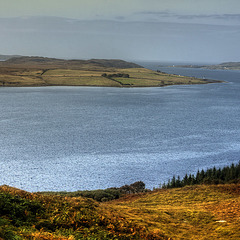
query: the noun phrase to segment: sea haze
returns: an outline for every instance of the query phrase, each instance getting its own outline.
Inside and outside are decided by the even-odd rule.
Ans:
[[[160,88],[117,88],[71,87],[0,88],[1,123],[0,136],[0,185],[5,184],[31,191],[71,191],[83,189],[95,189],[111,187],[118,187],[141,180],[146,183],[147,188],[157,187],[162,183],[175,175],[183,176],[187,173],[195,173],[199,169],[216,166],[221,167],[239,161],[240,145],[240,71],[227,71],[196,69],[172,68],[162,68],[153,64],[151,68],[178,74],[209,78],[228,81],[226,83],[201,85],[175,86]]]

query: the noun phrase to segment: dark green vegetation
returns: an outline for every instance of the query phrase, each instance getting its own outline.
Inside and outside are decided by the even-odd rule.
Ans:
[[[143,226],[139,226],[126,218],[119,215],[114,209],[105,207],[91,199],[87,198],[50,195],[36,194],[30,193],[6,186],[0,186],[0,239],[4,239],[8,240],[15,239],[152,239],[152,234],[147,231]]]
[[[176,179],[175,175],[171,180],[169,180],[167,184],[164,183],[162,187],[165,188],[170,188],[183,187],[187,185],[206,184],[218,184],[235,183],[240,182],[240,161],[238,164],[225,167],[221,169],[222,168],[216,169],[215,167],[208,169],[205,172],[204,170],[198,171],[196,175],[190,174],[186,174],[184,178],[181,180],[179,175]]]
[[[59,193],[31,193],[7,186],[0,186],[0,239],[8,240],[41,239],[69,240],[80,239],[157,239],[171,240],[176,239],[206,239],[211,240],[240,239],[240,201],[239,164],[219,169],[213,168],[200,172],[195,176],[187,174],[189,182],[187,186],[177,188],[175,179],[175,186],[171,186],[171,189],[157,189],[153,191],[146,191],[144,183],[140,181],[123,187],[92,191],[81,191],[70,193],[63,192]],[[202,175],[202,182],[209,184],[194,185],[192,179],[196,179]]]
[[[204,79],[199,79],[192,77],[187,77],[157,72],[144,68],[134,63],[127,62],[120,60],[93,59],[89,60],[68,60],[40,57],[14,57],[0,63],[0,86],[80,86],[91,86],[114,87],[158,87],[179,84],[204,84],[217,81],[211,81]]]
[[[227,62],[223,63],[214,65],[184,65],[174,66],[176,67],[193,68],[201,68],[208,69],[225,70],[240,70],[240,62]]]
[[[81,196],[82,197],[91,198],[99,202],[103,202],[112,200],[117,199],[124,195],[129,194],[140,193],[150,191],[150,190],[145,189],[145,184],[141,181],[139,181],[129,185],[125,185],[119,188],[113,188],[94,190],[90,190],[71,192],[42,192],[42,194],[58,195],[63,196],[73,197],[77,197]]]

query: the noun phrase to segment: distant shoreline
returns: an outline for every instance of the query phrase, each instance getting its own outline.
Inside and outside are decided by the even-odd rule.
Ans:
[[[202,69],[219,70],[236,70],[236,71],[240,70],[240,62],[225,62],[227,63],[223,63],[214,65],[177,65],[169,66],[167,67],[180,68],[198,68]]]
[[[12,86],[0,86],[0,88],[38,88],[55,87],[79,87],[88,88],[86,87],[95,88],[122,88],[126,89],[135,88],[160,88],[173,86],[177,86],[186,85],[184,86],[191,85],[195,85],[208,84],[223,83],[227,83],[226,81],[214,80],[210,80],[209,82],[192,84],[175,84],[158,86],[154,85],[144,86],[110,86],[92,85],[30,85]]]

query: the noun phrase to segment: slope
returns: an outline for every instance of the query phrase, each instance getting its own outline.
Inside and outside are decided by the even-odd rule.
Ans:
[[[0,225],[0,238],[5,239],[240,239],[240,184],[228,184],[224,185],[204,185],[188,186],[183,188],[158,190],[145,193],[128,195],[117,200],[103,203],[99,203],[87,198],[78,197],[56,196],[37,193],[30,193],[17,189],[5,186],[0,187],[1,206]]]

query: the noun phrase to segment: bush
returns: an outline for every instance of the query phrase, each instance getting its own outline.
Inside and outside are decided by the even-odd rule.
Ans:
[[[23,224],[30,222],[36,221],[36,216],[42,212],[43,211],[43,207],[38,202],[29,200],[23,199],[17,196],[13,196],[7,193],[0,193],[0,216],[6,216],[12,221],[13,225],[20,226]]]
[[[70,196],[80,196],[94,199],[95,200],[101,202],[117,199],[120,197],[120,190],[117,188],[108,188],[110,189],[100,190],[96,190],[88,191],[90,190],[82,191],[78,191],[74,193],[70,194]]]
[[[145,183],[141,182],[143,181],[139,181],[132,184],[128,185],[125,185],[119,188],[121,193],[124,194],[128,194],[137,193],[144,192],[145,190]]]
[[[110,79],[115,77],[118,78],[129,78],[129,74],[122,73],[112,74],[108,74],[104,73],[103,72],[102,77],[110,78]]]

